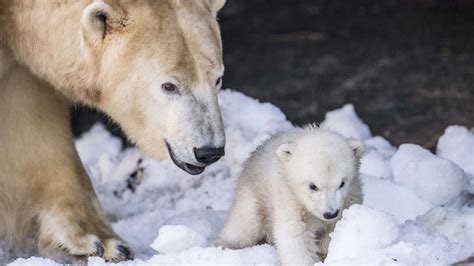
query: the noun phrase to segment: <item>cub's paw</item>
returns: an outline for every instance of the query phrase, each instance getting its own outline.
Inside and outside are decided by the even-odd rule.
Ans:
[[[229,249],[238,249],[243,248],[242,246],[237,243],[232,242],[222,238],[219,238],[214,242],[215,246],[224,248]]]

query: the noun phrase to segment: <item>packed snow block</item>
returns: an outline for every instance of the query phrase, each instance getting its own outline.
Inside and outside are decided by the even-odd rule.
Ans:
[[[417,216],[422,215],[435,206],[430,202],[421,198],[410,189],[393,183],[389,180],[370,176],[362,175],[361,180],[362,179],[364,200],[363,204],[374,209],[388,213],[395,217],[399,224],[401,224],[408,220],[414,220]]]
[[[441,157],[452,161],[460,166],[466,172],[474,176],[474,133],[470,131],[465,127],[457,125],[447,127],[443,135],[439,138],[437,146],[436,154]]]
[[[342,219],[337,223],[334,231],[331,235],[331,241],[328,250],[328,255],[325,262],[337,261],[344,258],[351,258],[360,256],[371,253],[374,250],[387,247],[395,242],[399,234],[398,224],[396,220],[392,215],[361,205],[354,205],[343,212]]]
[[[357,115],[352,104],[346,104],[340,109],[335,110],[326,113],[325,120],[321,123],[321,127],[327,128],[338,132],[346,137],[350,137],[355,138],[361,140],[365,140],[371,137],[371,133],[369,128]]]
[[[186,226],[182,225],[165,225],[160,228],[158,237],[151,245],[151,247],[162,254],[175,253],[183,251],[193,247],[205,247],[207,244],[207,239],[203,235],[192,229]]]
[[[434,155],[427,150],[417,145],[409,144],[403,144],[391,159],[391,163],[393,174],[394,182],[411,189],[420,197],[431,202],[435,205],[443,205],[451,202],[458,198],[461,193],[466,182],[463,170],[453,162],[438,157]]]

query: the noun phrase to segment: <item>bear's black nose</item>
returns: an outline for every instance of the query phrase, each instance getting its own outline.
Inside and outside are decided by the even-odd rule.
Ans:
[[[339,210],[337,210],[333,213],[331,213],[327,212],[323,214],[324,218],[327,219],[332,219],[338,216]]]
[[[208,165],[213,163],[219,160],[225,154],[224,149],[224,147],[214,148],[216,147],[202,147],[200,148],[194,148],[194,153],[197,161],[204,164]]]

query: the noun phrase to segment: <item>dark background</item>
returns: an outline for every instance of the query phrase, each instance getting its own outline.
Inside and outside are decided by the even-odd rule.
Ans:
[[[340,107],[346,103],[353,103],[359,116],[368,124],[375,135],[381,135],[397,145],[405,142],[417,143],[432,149],[436,144],[437,139],[448,125],[459,124],[472,128],[474,124],[474,1],[438,0],[386,0],[382,1],[354,0],[229,0],[219,16],[224,46],[224,57],[226,68],[223,87],[236,89],[263,101],[268,101],[280,107],[296,125],[322,121],[326,112]],[[73,129],[76,136],[87,129],[97,120],[107,120],[95,111],[73,108]],[[120,134],[117,125],[108,123],[111,129]]]

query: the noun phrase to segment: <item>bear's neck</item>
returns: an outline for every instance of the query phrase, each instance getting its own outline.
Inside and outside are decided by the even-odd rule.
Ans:
[[[51,0],[44,1],[22,0],[0,0],[0,34],[3,38],[0,49],[2,45],[12,52],[17,61],[30,69],[36,76],[51,83],[55,88],[59,88],[63,94],[71,100],[77,100],[80,90],[84,87],[90,86],[86,62],[81,52],[81,43],[80,20],[81,12],[89,1],[73,1]]]

